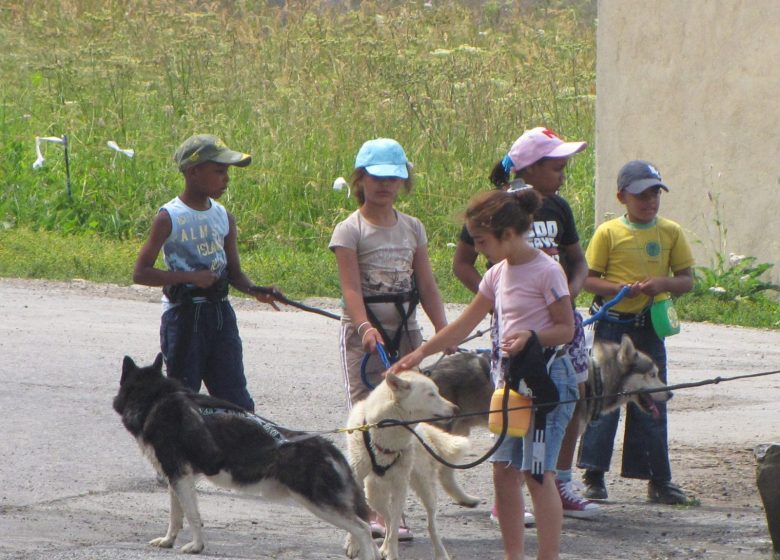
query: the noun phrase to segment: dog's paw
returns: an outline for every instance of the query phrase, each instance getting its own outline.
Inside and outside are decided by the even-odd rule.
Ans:
[[[176,539],[165,536],[166,537],[161,537],[151,540],[148,544],[156,547],[163,548],[172,548],[175,540]]]
[[[348,558],[358,558],[360,553],[360,548],[358,544],[354,540],[351,535],[348,534],[345,540],[344,546],[345,548],[345,553]]]
[[[386,538],[382,545],[379,549],[380,557],[383,560],[398,560],[397,553],[394,553]]]
[[[195,541],[193,541],[181,547],[181,552],[189,554],[197,554],[201,552],[204,548],[204,543]]]
[[[460,506],[468,508],[474,508],[481,503],[481,499],[468,495],[464,495],[461,499],[456,502]]]

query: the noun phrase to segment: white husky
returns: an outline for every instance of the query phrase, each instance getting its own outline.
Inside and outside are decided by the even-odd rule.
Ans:
[[[372,428],[366,432],[353,432],[348,437],[348,457],[358,484],[364,484],[369,506],[386,520],[386,534],[379,551],[386,560],[398,560],[398,532],[409,484],[419,497],[427,513],[429,535],[433,545],[435,560],[450,560],[436,527],[436,483],[440,466],[422,447],[405,427]],[[427,418],[451,416],[457,412],[457,407],[440,396],[436,384],[427,377],[413,370],[397,374],[388,374],[383,382],[363,401],[356,404],[349,415],[348,426],[355,427],[388,419],[410,421]],[[450,462],[458,462],[468,449],[468,439],[447,433],[430,424],[417,424],[415,429],[436,452]],[[352,537],[347,536],[347,554],[353,556],[359,552],[353,544]]]

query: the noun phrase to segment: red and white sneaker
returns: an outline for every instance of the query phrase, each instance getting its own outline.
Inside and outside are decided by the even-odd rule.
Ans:
[[[536,523],[534,514],[526,508],[524,511],[524,527],[533,527]],[[498,514],[496,505],[494,504],[491,509],[490,518],[492,522],[498,523]]]
[[[556,485],[558,489],[563,508],[563,516],[581,519],[590,519],[600,515],[601,509],[597,504],[585,498],[578,494],[575,485],[573,481],[564,482],[556,479]]]

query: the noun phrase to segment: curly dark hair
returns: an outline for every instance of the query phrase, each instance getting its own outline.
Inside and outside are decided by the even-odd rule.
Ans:
[[[481,193],[472,198],[465,213],[467,223],[477,229],[488,231],[496,237],[500,239],[506,229],[511,228],[521,235],[528,231],[533,221],[533,215],[540,207],[542,203],[542,196],[530,186],[516,191],[508,192],[497,190]]]

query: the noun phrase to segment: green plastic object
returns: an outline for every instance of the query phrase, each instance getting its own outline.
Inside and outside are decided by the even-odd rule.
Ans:
[[[656,301],[652,304],[650,312],[652,325],[657,335],[662,338],[674,335],[679,333],[681,329],[679,319],[671,298],[667,298],[662,300]]]

